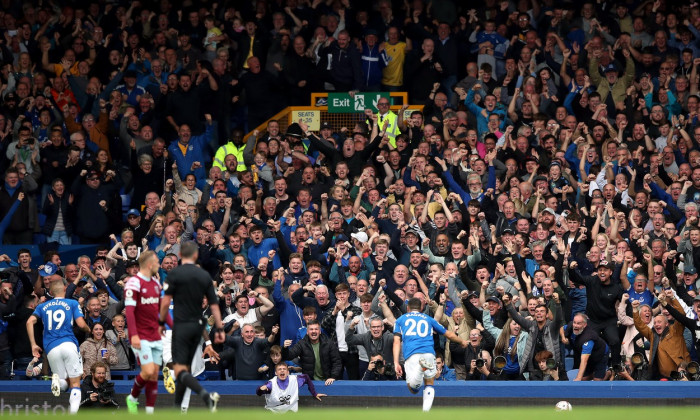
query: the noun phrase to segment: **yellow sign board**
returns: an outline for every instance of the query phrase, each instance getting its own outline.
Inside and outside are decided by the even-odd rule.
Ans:
[[[414,111],[420,111],[422,110],[415,108],[417,109],[406,109],[404,112],[404,121],[410,119],[411,115]]]
[[[317,110],[293,110],[290,115],[291,115],[291,123],[297,122],[301,119],[304,123],[308,125],[310,131],[320,131],[320,122],[321,112]]]

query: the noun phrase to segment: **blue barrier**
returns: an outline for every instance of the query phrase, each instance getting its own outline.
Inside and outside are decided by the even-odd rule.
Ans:
[[[465,398],[494,399],[506,397],[513,399],[522,399],[523,403],[533,399],[562,399],[566,400],[599,399],[629,399],[644,400],[689,399],[697,400],[700,395],[700,382],[628,382],[624,381],[608,382],[531,382],[504,381],[460,381],[456,382],[436,382],[436,396],[448,398]],[[333,385],[325,386],[320,380],[314,382],[318,392],[340,397],[369,397],[416,398],[408,390],[404,381],[386,382],[336,381]],[[206,389],[224,395],[251,396],[255,394],[256,387],[262,385],[264,381],[206,381]],[[37,380],[30,381],[0,381],[0,394],[9,393],[49,393],[50,382]],[[133,382],[126,380],[116,380],[115,391],[119,394],[129,393]],[[161,381],[158,392],[166,393]]]

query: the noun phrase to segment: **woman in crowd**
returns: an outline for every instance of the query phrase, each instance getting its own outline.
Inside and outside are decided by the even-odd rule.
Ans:
[[[83,359],[83,378],[90,374],[92,365],[99,361],[104,362],[107,366],[106,376],[107,380],[111,379],[109,367],[114,366],[120,361],[115,348],[111,341],[105,337],[104,325],[96,322],[92,327],[90,337],[85,340],[80,346],[80,353]]]
[[[505,358],[506,363],[501,372],[501,379],[510,380],[522,380],[526,363],[521,363],[529,336],[528,332],[522,330],[519,324],[509,318],[502,329],[497,328],[493,324],[488,305],[486,302],[483,311],[483,324],[485,329],[494,337],[496,337],[496,342],[493,353],[494,358],[501,356]]]

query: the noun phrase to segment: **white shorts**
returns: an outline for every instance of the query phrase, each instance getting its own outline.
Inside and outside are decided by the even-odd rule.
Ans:
[[[167,329],[162,339],[162,355],[163,365],[167,365],[167,364],[172,362],[172,329]],[[191,372],[195,377],[202,373],[205,369],[205,363],[203,359],[202,351],[196,351],[192,361]]]
[[[410,356],[404,363],[404,368],[406,379],[408,386],[415,390],[419,389],[422,385],[424,379],[430,379],[435,377],[437,373],[434,354],[426,353],[417,353]],[[419,361],[421,357],[428,361],[432,361],[433,369],[429,370],[425,370],[421,367]]]
[[[198,347],[193,357],[191,365],[191,372],[193,376],[198,376],[202,374],[205,370],[206,366],[203,357],[202,344],[203,344],[201,340]]]
[[[165,334],[162,338],[162,355],[163,365],[167,365],[167,364],[172,362],[172,329],[166,329]]]
[[[65,342],[54,348],[46,355],[52,372],[58,374],[60,379],[75,378],[81,378],[83,374],[83,362],[79,352],[79,350],[73,342]]]
[[[163,362],[163,345],[162,340],[155,341],[141,340],[140,343],[140,349],[136,349],[132,347],[133,352],[138,360],[140,365],[145,365],[151,363],[161,366]]]

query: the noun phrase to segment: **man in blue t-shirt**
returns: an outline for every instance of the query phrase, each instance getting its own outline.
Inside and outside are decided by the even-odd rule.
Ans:
[[[88,333],[90,329],[84,319],[77,300],[65,298],[66,287],[61,277],[54,274],[50,280],[49,291],[54,298],[38,306],[27,321],[27,330],[34,358],[40,358],[42,350],[36,343],[34,332],[34,326],[38,320],[42,321],[44,328],[43,341],[49,364],[53,373],[51,388],[52,393],[56,396],[70,387],[71,391],[69,399],[71,415],[77,413],[80,403],[81,393],[80,382],[83,372],[82,358],[79,353],[78,341],[73,333],[73,323],[77,324],[79,328]]]
[[[650,306],[654,303],[655,299],[653,294],[650,290],[655,286],[652,279],[651,283],[644,274],[639,273],[635,274],[633,283],[630,284],[627,276],[620,276],[621,282],[623,287],[630,298],[630,301],[640,301],[640,303],[649,305]],[[656,266],[654,270],[663,270],[662,266]]]
[[[606,342],[600,337],[598,333],[588,326],[588,317],[582,313],[577,313],[570,323],[563,327],[565,336],[563,343],[571,346],[574,352],[574,368],[578,368],[578,373],[574,381],[591,380],[603,380],[607,371],[610,349]]]
[[[425,386],[423,396],[423,412],[430,411],[434,397],[433,385],[437,372],[436,367],[433,334],[434,330],[443,335],[448,339],[459,343],[466,349],[468,342],[460,338],[453,332],[447,330],[431,317],[424,314],[422,301],[417,298],[410,298],[407,304],[408,312],[397,319],[394,325],[394,340],[393,351],[394,361],[397,377],[402,377],[403,369],[399,362],[401,350],[403,350],[406,374],[406,381],[411,393],[416,394],[424,382]]]

